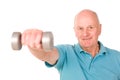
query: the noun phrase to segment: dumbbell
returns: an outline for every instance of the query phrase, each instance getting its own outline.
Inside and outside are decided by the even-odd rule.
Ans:
[[[54,45],[53,40],[53,36],[52,32],[43,32],[42,39],[42,46],[45,51],[49,51],[52,50]],[[13,50],[20,50],[22,48],[21,37],[22,36],[21,32],[14,32],[13,31],[12,35],[11,39],[12,37],[11,45]]]

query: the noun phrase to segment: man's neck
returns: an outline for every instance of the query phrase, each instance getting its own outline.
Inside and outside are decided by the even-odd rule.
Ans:
[[[98,45],[88,48],[83,48],[84,50],[92,55],[92,57],[95,57],[97,53],[98,53],[100,48],[99,49],[99,44],[96,44]]]

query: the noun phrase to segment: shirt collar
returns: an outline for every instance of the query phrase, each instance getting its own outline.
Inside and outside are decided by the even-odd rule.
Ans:
[[[107,54],[107,51],[105,46],[99,41],[98,42],[100,46],[99,55],[106,54]],[[79,43],[77,43],[76,45],[75,43],[75,48],[78,53],[85,52],[81,47]]]
[[[102,55],[103,54],[107,54],[107,51],[105,46],[99,41],[98,40],[100,47],[99,54]]]

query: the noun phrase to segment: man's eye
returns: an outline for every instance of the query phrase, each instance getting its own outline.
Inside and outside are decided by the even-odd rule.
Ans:
[[[90,28],[91,29],[93,29],[92,25]]]
[[[84,29],[80,27],[77,29],[81,30]]]
[[[93,29],[94,27],[93,26],[89,26],[88,29]]]

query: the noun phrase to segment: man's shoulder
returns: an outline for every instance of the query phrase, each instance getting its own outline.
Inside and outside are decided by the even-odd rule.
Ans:
[[[100,42],[99,42],[103,51],[108,52],[106,53],[116,54],[120,55],[120,51],[116,49],[115,49],[105,46]]]
[[[78,46],[78,44],[62,44],[54,46],[59,50],[66,51],[74,51]]]
[[[73,47],[77,45],[71,44],[59,44],[54,47],[56,47],[67,48]]]
[[[115,54],[120,56],[120,51],[116,49],[106,47],[107,52],[111,53],[111,54],[115,55]]]

